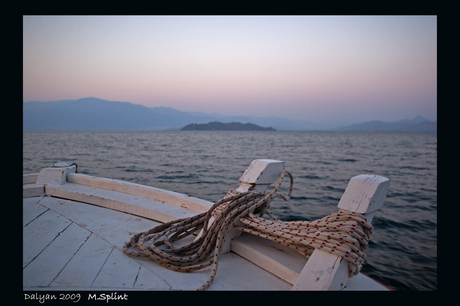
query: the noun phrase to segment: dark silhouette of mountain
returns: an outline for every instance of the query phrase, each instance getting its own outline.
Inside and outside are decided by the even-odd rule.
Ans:
[[[78,100],[69,100],[50,102],[27,102],[23,103],[23,128],[34,130],[125,130],[148,129],[148,123],[153,119],[148,108],[146,107],[125,102],[108,101],[95,98],[86,98]]]
[[[138,131],[161,130],[178,130],[189,124],[202,124],[212,122],[232,123],[231,122],[249,123],[260,126],[269,126],[277,130],[307,131],[320,130],[331,130],[335,127],[313,123],[307,121],[291,120],[277,117],[227,116],[215,114],[208,114],[200,112],[183,112],[167,107],[155,107],[151,108],[126,102],[110,101],[97,98],[85,98],[77,100],[66,100],[47,102],[23,102],[23,130],[59,130],[104,131]],[[411,120],[406,119],[395,123],[376,121],[365,122],[335,129],[339,131],[392,131],[431,132],[436,131],[436,121],[429,121],[421,117],[416,117]]]
[[[183,112],[167,107],[157,107],[151,108],[126,102],[110,101],[97,98],[85,98],[77,100],[66,100],[47,102],[23,102],[23,130],[84,130],[107,131],[160,130],[178,130],[188,124],[194,123],[199,124],[217,121],[225,123],[233,122],[250,123],[262,126],[271,126],[278,130],[319,130],[323,128],[315,123],[291,120],[275,117],[266,118],[262,117],[240,116],[224,116],[216,114],[208,114],[200,112]]]
[[[412,132],[437,132],[437,121],[430,121],[420,116],[418,116],[410,120],[406,119],[396,122],[370,121],[349,125],[350,126],[340,127],[335,130],[340,131],[362,131],[366,132],[373,131],[389,131]]]
[[[212,122],[205,124],[190,124],[181,129],[183,131],[277,131],[271,127],[268,128],[249,123],[243,124],[239,122],[224,123],[220,122]]]

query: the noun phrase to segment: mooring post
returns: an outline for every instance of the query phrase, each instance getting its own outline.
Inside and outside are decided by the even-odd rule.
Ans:
[[[38,175],[37,179],[36,184],[51,185],[64,185],[67,181],[67,174],[72,173],[77,173],[77,164],[72,162],[58,162],[48,168],[41,169]]]
[[[348,261],[336,255],[322,250],[316,249],[313,253],[302,270],[292,290],[340,290],[344,288],[349,277]],[[350,181],[338,205],[339,208],[353,212],[364,214],[370,224],[376,211],[383,206],[390,182],[390,180],[384,177],[375,175],[363,175],[354,176]]]
[[[251,162],[242,175],[239,180],[240,184],[236,189],[229,191],[225,197],[231,196],[235,194],[249,191],[258,192],[265,192],[267,188],[278,180],[285,167],[285,162],[276,160],[266,159],[256,159]],[[231,229],[223,245],[221,254],[224,254],[230,251],[231,240],[240,236],[241,231],[236,229]],[[211,226],[215,219],[212,216],[208,224],[208,228]],[[201,237],[203,231],[202,229],[195,240]]]

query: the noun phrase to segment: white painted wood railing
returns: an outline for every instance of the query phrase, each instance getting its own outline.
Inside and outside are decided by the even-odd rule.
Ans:
[[[272,273],[293,284],[293,290],[342,290],[348,281],[348,262],[340,257],[321,250],[315,250],[299,274],[282,264],[274,265],[272,257],[266,256],[258,251],[256,246],[251,247],[249,243],[257,243],[257,240],[245,239],[238,241],[241,231],[232,229],[224,244],[222,254],[231,251],[237,253]],[[42,169],[39,174],[24,177],[24,184],[34,183],[38,186],[45,186],[49,192],[56,192],[61,196],[59,186],[68,183],[90,186],[125,193],[169,203],[197,212],[206,212],[212,203],[202,200],[189,198],[183,195],[151,187],[108,179],[93,177],[76,173],[76,166],[67,166]],[[370,223],[376,211],[383,205],[390,182],[387,178],[375,175],[358,175],[351,179],[338,205],[339,208],[364,214]],[[285,167],[285,162],[276,160],[261,159],[252,161],[239,180],[240,184],[235,190],[239,192],[251,191],[264,192],[269,186],[277,181]],[[236,242],[232,246],[232,240]],[[104,206],[95,202],[94,204]]]

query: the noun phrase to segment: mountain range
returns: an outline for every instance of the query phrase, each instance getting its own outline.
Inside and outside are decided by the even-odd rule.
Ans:
[[[226,123],[234,122],[249,123],[265,127],[271,127],[277,130],[309,131],[316,130],[361,131],[401,131],[436,132],[436,121],[429,121],[419,116],[411,120],[407,119],[394,123],[378,121],[370,121],[337,128],[307,121],[293,120],[276,117],[228,116],[198,112],[183,112],[167,107],[155,107],[151,108],[127,102],[109,101],[97,98],[85,98],[77,100],[66,100],[46,102],[32,101],[23,103],[23,129],[27,130],[110,131],[142,131],[165,130],[179,130],[188,124],[203,124],[215,121]]]
[[[417,116],[411,120],[407,119],[401,120],[397,122],[370,121],[354,124],[347,126],[341,127],[334,129],[337,131],[364,131],[368,132],[373,131],[390,131],[413,132],[437,132],[437,121],[429,121],[421,116]]]

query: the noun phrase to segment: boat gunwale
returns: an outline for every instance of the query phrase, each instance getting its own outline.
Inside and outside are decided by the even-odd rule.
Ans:
[[[92,187],[111,191],[124,193],[149,199],[184,208],[199,213],[207,211],[213,203],[208,201],[192,197],[179,193],[167,190],[149,186],[128,182],[76,173],[68,173],[65,181],[68,183],[79,185]],[[55,188],[59,189],[59,185],[36,184],[39,174],[34,173],[32,174],[23,174],[23,190],[34,186],[37,188],[44,188],[44,194],[47,195],[47,187],[51,189]],[[377,283],[373,279],[369,278],[372,282]],[[386,286],[379,284],[380,285],[388,290]],[[349,288],[348,290],[358,290]],[[271,273],[279,277],[279,275]],[[110,207],[104,207],[110,209]],[[150,219],[152,218],[144,217]]]

